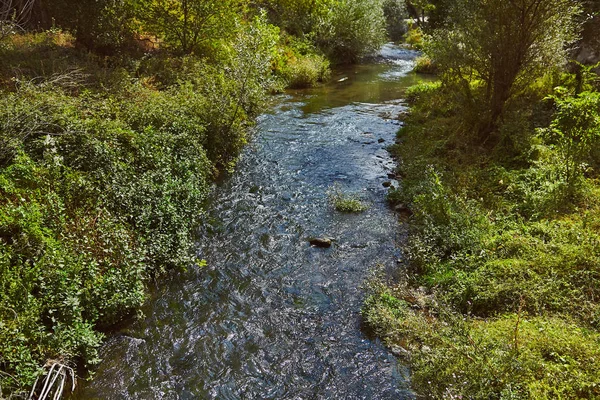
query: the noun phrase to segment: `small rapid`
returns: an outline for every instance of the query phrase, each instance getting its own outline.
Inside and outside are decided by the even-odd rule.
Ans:
[[[271,113],[261,116],[253,142],[246,148],[235,172],[215,189],[198,238],[198,258],[206,260],[206,267],[193,268],[159,282],[143,311],[145,316],[110,338],[101,350],[103,360],[91,381],[83,385],[75,397],[79,399],[394,399],[413,398],[408,381],[408,372],[377,339],[369,338],[361,326],[360,310],[364,297],[363,285],[370,269],[378,264],[394,265],[401,254],[402,236],[396,216],[386,205],[384,183],[395,165],[385,148],[393,143],[400,123],[396,118],[405,109],[400,99],[404,89],[418,80],[410,71],[416,53],[387,44],[372,62],[336,72],[332,83],[315,89],[289,92],[277,98]],[[370,208],[361,214],[343,214],[332,209],[327,194],[334,185],[360,195]],[[329,250],[309,246],[308,237],[327,236],[336,239]]]

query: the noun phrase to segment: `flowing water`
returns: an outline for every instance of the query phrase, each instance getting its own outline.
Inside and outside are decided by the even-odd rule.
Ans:
[[[386,45],[378,58],[369,63],[337,72],[332,83],[316,89],[292,92],[278,98],[272,112],[260,118],[255,138],[244,153],[236,172],[216,189],[199,236],[198,256],[208,263],[159,283],[144,310],[146,316],[110,339],[102,349],[102,361],[93,380],[78,392],[78,399],[397,399],[412,398],[407,379],[408,373],[377,339],[369,338],[361,327],[360,309],[365,296],[362,286],[371,268],[379,264],[394,265],[401,254],[402,235],[395,214],[385,205],[385,182],[394,165],[385,148],[393,142],[400,123],[396,117],[404,108],[400,99],[404,89],[418,80],[410,71],[416,53]],[[326,195],[335,183],[348,192],[358,193],[370,208],[361,214],[343,214],[334,210]],[[324,235],[336,239],[330,249],[310,247],[307,238]]]

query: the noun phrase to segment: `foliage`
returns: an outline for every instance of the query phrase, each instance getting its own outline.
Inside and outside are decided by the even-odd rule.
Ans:
[[[319,30],[319,26],[327,19],[331,8],[335,2],[334,0],[258,0],[258,6],[263,7],[267,10],[269,18],[273,23],[292,35],[299,37],[310,36]]]
[[[427,74],[436,74],[438,71],[437,65],[427,56],[426,55],[420,56],[416,58],[415,62],[415,66],[413,70],[418,73]]]
[[[389,288],[382,283],[372,288],[363,310],[363,315],[369,324],[376,327],[387,343],[410,360],[413,370],[412,381],[421,396],[434,399],[463,398],[483,399],[500,398],[535,399],[570,398],[594,398],[600,395],[600,388],[597,383],[600,376],[598,364],[600,335],[581,328],[575,323],[555,317],[546,318],[534,317],[521,313],[510,314],[489,320],[463,319],[442,309],[430,298],[420,293],[401,287]]]
[[[34,13],[44,20],[43,28],[54,28],[58,27],[75,33],[78,42],[90,49],[106,54],[111,54],[121,49],[132,48],[133,40],[139,28],[135,18],[137,14],[137,8],[134,0],[83,0],[79,1],[65,0],[56,0],[51,2],[36,1]]]
[[[427,47],[427,52],[439,67],[445,84],[454,86],[463,91],[471,105],[482,100],[486,106],[486,118],[482,119],[480,129],[485,138],[491,132],[496,131],[505,111],[505,104],[537,77],[541,76],[547,69],[564,64],[566,56],[566,45],[574,41],[576,28],[574,17],[580,9],[570,0],[520,0],[515,2],[470,0],[457,0],[450,10],[451,20],[448,27],[437,31]],[[483,86],[482,93],[474,92],[471,83],[479,80]]]
[[[425,41],[425,35],[420,27],[413,25],[409,25],[404,39],[404,43],[413,49],[418,50],[423,50],[424,45]]]
[[[557,110],[553,121],[548,129],[542,131],[552,143],[556,143],[563,159],[565,181],[571,185],[585,170],[585,162],[589,160],[591,149],[597,146],[600,142],[600,92],[583,92],[574,97],[555,95],[550,98],[555,102]]]
[[[398,41],[402,39],[407,30],[407,26],[405,20],[407,16],[406,5],[404,1],[400,0],[384,0],[383,5],[383,11],[386,21],[386,28],[389,38],[394,41]]]
[[[11,38],[11,44],[2,50],[14,58],[1,60],[3,82],[11,84],[0,95],[0,320],[0,385],[4,394],[18,393],[31,385],[48,358],[68,364],[88,366],[98,361],[97,349],[107,329],[136,311],[145,299],[145,282],[171,268],[182,268],[194,261],[194,234],[214,176],[223,168],[230,168],[242,148],[254,117],[261,111],[273,81],[270,72],[278,31],[259,16],[236,27],[236,36],[222,49],[218,66],[192,56],[168,62],[130,62],[127,69],[105,67],[93,56],[82,54],[61,34],[39,34]],[[23,62],[22,79],[9,78],[17,66],[14,61]],[[65,65],[81,72],[60,74]],[[50,60],[63,60],[50,68],[43,67]],[[39,58],[26,56],[40,49],[44,51]],[[153,73],[135,79],[132,74]]]
[[[381,0],[374,1],[360,0],[342,0],[333,2],[326,19],[317,32],[316,44],[337,63],[354,63],[362,57],[379,48],[385,42],[385,18],[383,12]]]
[[[328,192],[329,200],[332,206],[338,211],[346,213],[358,213],[368,210],[368,205],[360,199],[359,195],[344,192],[339,184],[335,184]]]
[[[398,134],[402,143],[391,148],[400,161],[398,174],[403,177],[403,186],[391,196],[411,209],[409,240],[405,252],[409,274],[398,283],[388,284],[379,279],[373,283],[363,311],[366,320],[397,354],[409,355],[416,390],[426,398],[594,398],[600,395],[596,360],[600,326],[600,294],[597,283],[600,278],[600,244],[597,233],[600,226],[600,189],[589,151],[597,143],[598,93],[589,91],[575,94],[580,85],[575,77],[563,75],[557,80],[570,83],[545,102],[543,91],[555,86],[535,81],[512,102],[520,106],[508,108],[500,130],[505,138],[492,149],[481,148],[467,138],[472,112],[464,108],[463,97],[443,82],[424,83],[407,90],[406,95],[412,106],[405,125]],[[585,163],[590,163],[574,176],[565,172]],[[570,146],[572,159],[566,158],[565,151]]]
[[[141,13],[145,27],[165,40],[165,44],[180,53],[187,54],[201,52],[203,46],[210,46],[212,42],[222,38],[227,39],[232,33],[239,14],[238,8],[242,5],[239,0],[152,0]]]

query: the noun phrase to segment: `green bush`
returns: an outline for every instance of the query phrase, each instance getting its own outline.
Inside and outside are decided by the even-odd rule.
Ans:
[[[385,41],[385,19],[381,1],[353,0],[341,0],[332,4],[328,18],[319,28],[316,35],[316,41],[319,47],[335,62],[340,64],[357,62],[360,58],[378,49]]]
[[[557,108],[554,119],[548,129],[541,131],[547,135],[550,143],[556,143],[562,159],[562,165],[566,182],[571,184],[584,173],[585,163],[590,161],[590,153],[600,142],[600,92],[583,92],[571,97],[552,96]]]
[[[282,73],[284,80],[286,81],[289,88],[305,88],[312,87],[318,84],[318,83],[327,81],[330,74],[329,63],[325,57],[317,54],[311,54],[309,55],[300,55],[287,62],[285,70]]]
[[[415,66],[413,70],[418,73],[427,74],[433,74],[437,73],[437,67],[433,61],[429,57],[425,56],[420,56],[415,59]]]
[[[419,26],[409,26],[403,41],[411,48],[417,50],[423,50],[425,41],[425,35]]]
[[[405,204],[411,211],[408,242],[405,248],[410,275],[391,285],[379,281],[371,286],[363,312],[366,321],[396,353],[405,355],[411,364],[412,380],[419,395],[429,398],[599,398],[597,355],[600,325],[600,294],[596,284],[600,278],[600,243],[597,232],[600,225],[600,192],[596,172],[588,166],[569,182],[565,170],[564,145],[579,149],[573,155],[579,165],[590,160],[590,147],[596,140],[596,96],[587,94],[561,98],[554,116],[541,101],[546,85],[537,83],[507,110],[500,130],[504,139],[488,147],[478,145],[469,135],[477,121],[472,110],[464,110],[462,95],[439,83],[427,83],[408,89],[406,95],[412,106],[404,127],[397,133],[402,142],[391,149],[400,161],[398,173],[404,178],[402,188],[391,195],[391,200]],[[569,138],[551,134],[554,128]]]
[[[133,79],[124,69],[109,70],[96,64],[92,77],[80,76],[83,81],[95,81],[101,73],[111,77],[107,81],[119,81],[115,86],[90,85],[76,90],[62,74],[28,83],[20,79],[14,83],[14,89],[0,94],[0,337],[0,384],[2,395],[17,394],[29,388],[49,358],[73,365],[90,366],[98,361],[97,349],[103,337],[102,332],[137,310],[145,300],[145,282],[169,268],[183,268],[194,261],[194,234],[213,179],[220,169],[230,167],[240,152],[253,119],[260,111],[273,80],[270,75],[272,50],[277,38],[275,30],[258,18],[240,29],[236,38],[222,53],[221,68],[192,57],[179,61],[154,64],[153,73],[175,80],[177,84],[160,83],[160,91],[151,86],[152,78]],[[185,65],[185,70],[175,73],[167,71],[175,65]]]

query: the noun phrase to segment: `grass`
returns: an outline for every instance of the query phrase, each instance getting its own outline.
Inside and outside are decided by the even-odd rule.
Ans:
[[[600,244],[600,182],[596,171],[589,166],[599,165],[593,154],[586,161],[589,168],[572,183],[564,173],[564,159],[557,144],[539,134],[541,128],[549,126],[553,115],[542,100],[545,89],[524,95],[526,99],[513,103],[501,129],[503,137],[495,147],[478,145],[471,133],[478,111],[461,106],[460,95],[432,82],[416,86],[406,92],[412,107],[405,127],[398,133],[401,144],[391,148],[400,161],[398,174],[404,177],[402,191],[394,191],[389,198],[410,208],[409,239],[405,249],[407,274],[400,282],[390,283],[383,276],[373,279],[363,313],[367,322],[390,346],[404,349],[412,368],[414,389],[424,398],[516,398],[521,399],[600,398],[598,351],[600,341]]]
[[[340,185],[335,185],[328,191],[329,202],[337,211],[345,213],[358,213],[366,211],[369,207],[365,202],[361,200],[359,195],[355,193],[350,193],[344,192]]]

